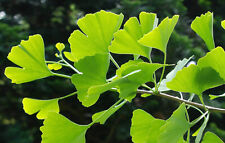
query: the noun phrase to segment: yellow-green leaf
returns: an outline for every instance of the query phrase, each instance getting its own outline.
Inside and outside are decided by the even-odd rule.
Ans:
[[[23,108],[26,113],[30,115],[31,115],[38,112],[38,114],[36,115],[38,119],[45,119],[47,116],[49,112],[54,112],[59,113],[58,99],[45,100],[41,100],[28,98],[24,98],[22,102],[23,104]]]
[[[52,63],[54,64],[48,64],[48,68],[51,70],[58,70],[62,68],[62,65],[61,65],[57,63]]]
[[[165,54],[166,52],[168,42],[171,35],[177,22],[180,16],[176,15],[171,18],[166,18],[160,23],[158,27],[155,28],[155,29],[148,33],[143,36],[138,42],[145,46],[155,48],[161,51]]]
[[[208,132],[205,133],[202,143],[224,143],[218,136],[213,133],[208,131]]]
[[[193,22],[192,21],[191,27],[205,42],[207,46],[210,51],[215,48],[215,46],[213,36],[213,13],[209,12],[208,12],[204,14],[203,13],[200,17],[196,17]]]
[[[45,63],[44,46],[43,40],[41,36],[41,35],[36,34],[38,35],[29,36],[29,39],[26,41],[22,40],[19,46],[14,46],[8,56],[8,59],[20,67],[7,67],[5,70],[5,74],[8,78],[12,80],[12,83],[14,83],[18,84],[28,82],[39,79],[47,77],[52,75],[51,71],[50,71]]]
[[[225,21],[224,19],[221,23],[221,25],[225,30]]]

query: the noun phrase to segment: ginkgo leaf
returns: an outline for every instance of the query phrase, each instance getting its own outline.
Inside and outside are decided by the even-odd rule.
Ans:
[[[225,52],[223,48],[222,47],[218,47],[212,50],[212,51],[207,53],[204,57],[200,58],[198,62],[198,66],[202,68],[206,67],[210,67],[212,68],[219,73],[219,74],[224,80],[225,82]]]
[[[123,19],[124,16],[121,14],[119,15],[101,10],[101,11],[98,12],[93,14],[88,14],[84,17],[78,20],[77,24],[84,33],[83,33],[79,30],[75,30],[71,35],[68,40],[71,46],[71,52],[70,59],[76,59],[73,61],[78,61],[83,58],[87,56],[93,56],[96,54],[107,54],[108,52],[108,46],[110,45],[112,38],[113,40],[113,35],[120,27],[122,23]]]
[[[47,118],[45,119],[43,124],[44,124],[40,129],[42,133],[42,142],[40,143],[85,143],[85,136],[87,129],[91,126],[87,125],[79,125],[75,123],[74,123],[65,117],[59,114],[52,112],[50,113],[49,113]]]
[[[225,21],[224,19],[221,23],[221,25],[225,30]]]
[[[224,143],[218,136],[213,133],[208,131],[208,132],[205,133],[202,143]]]
[[[114,53],[127,54],[135,54],[144,56],[148,58],[149,58],[150,54],[151,48],[144,46],[137,42],[143,35],[151,31],[156,27],[158,20],[157,16],[153,13],[141,12],[139,16],[140,22],[140,24],[136,17],[132,17],[124,24],[124,28],[121,30],[117,31],[114,35],[114,39],[109,47],[109,50]]]
[[[159,129],[165,124],[165,120],[163,120],[157,119],[152,116],[146,112],[142,110],[138,109],[133,112],[132,123],[130,133],[132,137],[132,141],[135,143],[157,143],[159,135],[160,135],[160,131]]]
[[[197,64],[198,65],[189,65],[191,66],[185,68],[178,72],[173,80],[169,82],[167,82],[167,87],[173,90],[177,91],[194,93],[198,95],[201,95],[203,91],[212,88],[219,86],[225,83],[225,69],[224,71],[225,64],[220,62],[225,60],[225,54],[224,50],[220,47],[218,47],[207,53],[204,57],[200,58]],[[218,64],[219,63],[220,63],[222,64]]]
[[[28,98],[24,98],[22,102],[23,104],[23,108],[26,113],[30,115],[31,115],[38,112],[38,114],[36,115],[38,119],[45,119],[47,116],[49,112],[54,112],[59,113],[58,99],[45,100],[41,100]]]
[[[48,68],[51,70],[58,70],[62,68],[62,65],[61,65],[57,63],[52,63],[54,64],[48,64]]]
[[[194,21],[192,22],[191,27],[205,42],[207,46],[210,51],[215,48],[215,46],[213,36],[213,13],[209,12],[208,12],[204,14],[203,13],[200,17],[196,17]]]
[[[183,60],[179,60],[177,63],[177,64],[173,70],[167,74],[166,78],[162,80],[158,89],[158,90],[162,92],[162,91],[166,91],[170,90],[170,89],[166,87],[166,83],[172,80],[176,75],[176,73],[182,69],[183,69],[184,66],[190,61],[192,57],[191,57],[188,59],[184,58]]]
[[[224,97],[225,97],[225,93],[221,95],[209,95],[211,101],[212,100],[213,100],[217,98]]]
[[[136,91],[140,85],[141,86],[144,83],[149,82],[153,82],[153,75],[156,70],[163,66],[164,65],[154,63],[154,64],[147,63],[140,60],[136,60],[138,61],[130,61],[122,65],[121,68],[116,71],[116,74],[117,76],[112,82],[101,85],[94,86],[89,89],[89,94],[96,94],[96,93],[100,94],[112,88],[113,87],[119,88],[120,98],[128,99],[126,100],[131,101],[136,95]]]
[[[7,67],[5,70],[5,74],[8,78],[12,80],[12,83],[14,83],[18,84],[28,82],[39,79],[47,77],[53,75],[45,63],[44,46],[43,40],[41,36],[41,35],[36,34],[38,35],[29,36],[29,39],[26,41],[22,40],[19,46],[14,46],[8,56],[8,59],[20,67]]]
[[[104,124],[108,118],[123,106],[126,102],[123,102],[115,106],[110,108],[107,110],[106,110],[99,112],[95,113],[92,117],[92,121],[96,123],[99,122],[100,124]]]
[[[168,42],[171,35],[177,22],[180,16],[176,15],[171,18],[166,18],[160,23],[158,27],[155,28],[155,29],[148,33],[143,36],[138,42],[145,46],[155,48],[161,51],[165,54],[166,52]]]
[[[78,92],[78,98],[81,103],[82,101],[82,105],[88,107],[96,103],[100,95],[101,94],[95,94],[89,95],[88,93],[88,89],[93,86],[105,84],[106,82],[106,74],[108,70],[109,64],[109,56],[107,55],[96,54],[98,55],[87,57],[83,58],[85,59],[80,60],[77,62],[75,62],[75,66],[79,71],[83,73],[84,74],[74,74],[72,77],[72,82],[75,86]]]
[[[186,113],[186,108],[184,103],[180,105],[180,106],[172,115],[160,129],[160,133],[158,143],[174,143],[178,142],[179,139],[184,136],[184,135],[191,126],[189,122],[187,121],[185,113]]]

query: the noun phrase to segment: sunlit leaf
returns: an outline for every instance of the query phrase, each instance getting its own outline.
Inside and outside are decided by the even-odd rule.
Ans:
[[[184,66],[190,61],[192,57],[191,57],[188,59],[184,58],[183,60],[179,60],[177,63],[177,64],[173,70],[167,74],[166,78],[162,80],[160,85],[158,89],[160,91],[166,91],[170,90],[170,89],[166,87],[166,83],[172,80],[176,75],[176,73],[182,69],[183,69]]]
[[[222,47],[218,47],[212,50],[212,51],[207,53],[206,56],[203,57],[199,59],[198,64],[198,66],[202,68],[206,67],[210,67],[214,69],[214,70],[218,72],[222,79],[223,78],[225,81],[225,52],[223,48]]]
[[[148,58],[149,58],[150,54],[151,48],[147,47],[142,45],[137,42],[143,35],[153,30],[156,25],[157,25],[158,21],[156,14],[153,13],[141,12],[139,16],[140,22],[140,24],[136,17],[132,17],[124,24],[124,28],[121,30],[117,31],[114,35],[114,40],[113,40],[111,45],[109,48],[110,51],[114,53],[127,54],[135,54],[144,56]]]
[[[132,137],[132,141],[135,143],[157,143],[159,135],[160,135],[160,130],[159,130],[165,123],[165,121],[164,120],[156,119],[146,112],[142,110],[138,109],[133,112],[132,123],[130,133]]]
[[[200,17],[196,17],[194,21],[192,22],[191,27],[205,42],[209,50],[211,50],[216,47],[215,46],[213,36],[213,13],[209,12],[206,13],[201,15]]]
[[[140,61],[140,60],[136,61],[130,61],[122,65],[121,68],[116,71],[116,73],[117,77],[111,82],[106,84],[95,86],[94,86],[89,89],[89,93],[91,94],[98,93],[102,93],[112,88],[113,87],[115,87],[119,89],[120,97],[126,99],[130,101],[136,96],[136,91],[140,85],[141,86],[144,83],[149,82],[153,82],[153,73],[158,69],[164,65],[158,64],[152,64]]]
[[[58,43],[55,45],[59,52],[63,51],[65,47],[66,46],[62,43]]]
[[[218,136],[213,133],[208,131],[208,132],[205,133],[202,143],[224,143]]]
[[[86,132],[89,127],[88,125],[79,125],[75,123],[74,123],[65,117],[59,114],[51,112],[52,113],[49,113],[47,118],[44,120],[44,124],[40,129],[42,133],[42,142],[40,143],[85,143],[85,136]]]
[[[99,112],[95,113],[92,117],[92,121],[95,121],[95,123],[98,122],[101,124],[104,124],[108,118],[123,106],[125,102],[124,102],[120,103],[120,104],[115,106],[115,107],[110,108],[107,110],[106,110]]]
[[[45,119],[47,116],[49,112],[54,112],[59,113],[58,99],[45,100],[41,100],[28,98],[24,98],[22,102],[23,104],[23,108],[26,113],[30,115],[31,115],[38,112],[37,117],[39,119]]]
[[[225,21],[224,19],[221,23],[221,25],[225,30]]]
[[[153,30],[142,37],[139,41],[142,45],[149,47],[155,48],[160,50],[161,51],[165,54],[166,52],[168,42],[171,35],[177,22],[180,16],[176,15],[171,18],[165,18],[160,24],[160,25]]]
[[[39,79],[47,77],[52,75],[51,71],[50,71],[45,63],[44,46],[43,40],[41,36],[42,35],[34,35],[28,37],[30,38],[26,41],[22,40],[19,46],[14,46],[8,56],[8,59],[20,67],[7,67],[5,70],[5,74],[8,78],[12,80],[12,83],[14,83],[18,84],[28,82]]]
[[[225,94],[221,94],[223,95],[209,95],[210,99],[211,100],[217,99],[215,98],[225,97]]]
[[[71,53],[70,57],[74,57],[75,58],[70,58],[70,61],[72,59],[76,59],[73,61],[78,61],[83,58],[87,56],[93,56],[96,54],[107,54],[108,52],[108,46],[110,45],[112,38],[113,40],[113,35],[120,27],[122,23],[123,17],[122,13],[119,15],[101,10],[101,11],[98,12],[93,14],[88,14],[84,17],[80,19],[79,19],[77,23],[80,28],[82,32],[79,30],[75,30],[71,35],[68,40],[71,46]]]
[[[52,63],[54,64],[48,64],[48,68],[51,70],[58,70],[62,68],[62,65],[61,65],[57,63]]]
[[[189,122],[187,121],[185,113],[186,113],[186,108],[184,103],[180,105],[180,106],[172,115],[160,129],[160,134],[159,138],[158,143],[174,143],[178,142],[179,139],[184,136],[184,135],[190,127],[191,127]]]
[[[108,70],[109,64],[109,57],[110,56],[106,55],[96,54],[98,55],[87,57],[77,62],[75,62],[75,66],[79,71],[83,73],[84,74],[78,75],[80,74],[74,74],[72,77],[72,82],[75,86],[78,92],[78,98],[81,103],[85,106],[88,107],[96,103],[100,95],[101,94],[95,94],[89,95],[88,93],[88,89],[93,86],[105,84],[106,82],[106,74]]]

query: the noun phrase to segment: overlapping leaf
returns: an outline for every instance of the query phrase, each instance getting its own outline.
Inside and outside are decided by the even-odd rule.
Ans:
[[[225,67],[224,62],[220,63],[222,62],[220,61],[225,61],[225,55],[224,51],[221,47],[217,47],[210,52],[205,56],[200,59],[199,60],[197,65],[191,65],[178,72],[175,78],[171,81],[167,83],[167,87],[173,90],[177,91],[194,93],[200,96],[202,92],[206,90],[211,88],[216,87],[225,83],[224,76],[225,72],[224,69]]]
[[[139,16],[140,22],[140,24],[137,18],[135,17],[130,18],[124,25],[124,29],[120,30],[114,34],[114,40],[113,40],[111,45],[109,48],[110,51],[114,53],[127,54],[135,54],[144,56],[148,58],[149,58],[150,54],[151,48],[147,47],[142,45],[137,42],[143,35],[153,30],[156,25],[157,25],[158,21],[156,14],[152,13],[141,12]]]
[[[42,142],[40,143],[85,143],[85,136],[87,129],[91,126],[87,125],[79,125],[75,123],[74,123],[65,117],[59,114],[51,112],[52,113],[49,113],[47,118],[44,120],[44,124],[40,129],[42,133]]]
[[[48,68],[45,63],[44,46],[43,40],[41,36],[37,34],[38,35],[29,36],[29,39],[26,41],[21,41],[20,45],[16,46],[14,46],[8,56],[8,59],[20,67],[7,67],[5,70],[5,74],[8,78],[12,80],[12,83],[14,83],[18,84],[28,82],[39,79],[47,77],[52,75],[51,71]]]
[[[194,21],[192,22],[191,27],[205,42],[207,46],[210,51],[215,48],[215,46],[213,36],[213,13],[209,12],[208,12],[204,14],[203,13],[200,17],[196,17]]]
[[[160,24],[160,25],[153,30],[142,37],[138,42],[145,46],[154,48],[158,49],[164,53],[165,55],[166,51],[168,42],[171,35],[177,22],[180,16],[176,15],[171,18],[165,18]]]
[[[31,115],[38,112],[37,117],[39,119],[45,119],[47,116],[49,112],[54,112],[59,113],[58,99],[45,100],[41,100],[28,98],[24,98],[23,101],[23,106],[24,110],[27,114]]]
[[[78,98],[81,103],[85,106],[90,106],[97,102],[98,98],[99,98],[100,94],[91,94],[93,95],[88,94],[88,89],[93,86],[105,84],[106,82],[106,75],[109,65],[109,59],[108,54],[100,55],[102,54],[98,54],[94,56],[87,57],[77,62],[75,62],[75,65],[79,71],[83,73],[84,74],[78,75],[80,74],[74,74],[72,77],[72,82],[75,86],[78,92]]]
[[[136,91],[138,87],[144,83],[149,82],[153,82],[153,73],[158,69],[164,65],[158,64],[151,64],[143,62],[139,60],[136,61],[130,61],[121,66],[121,68],[116,71],[116,73],[117,77],[111,82],[106,84],[91,87],[88,92],[91,94],[102,93],[112,88],[113,87],[117,87],[119,90],[120,94],[120,98],[124,98],[130,101],[136,96]]]
[[[131,131],[132,141],[135,143],[171,143],[184,142],[183,137],[186,132],[190,127],[189,123],[186,119],[185,113],[186,107],[185,109],[185,104],[182,104],[172,115],[168,120],[164,121],[165,120],[156,119],[149,114],[144,111],[140,110],[135,110],[133,113]]]
[[[77,61],[87,56],[93,56],[96,54],[104,54],[108,53],[108,47],[110,44],[113,37],[113,35],[120,27],[123,19],[123,15],[121,14],[119,15],[101,10],[101,11],[98,12],[93,14],[88,14],[84,17],[78,20],[77,24],[84,33],[78,30],[75,30],[71,35],[68,40],[71,46],[71,53],[66,53],[66,55],[70,60]]]
[[[225,21],[224,19],[221,23],[221,25],[225,30]]]
[[[208,131],[208,132],[205,133],[202,143],[224,143],[218,136],[213,133]]]

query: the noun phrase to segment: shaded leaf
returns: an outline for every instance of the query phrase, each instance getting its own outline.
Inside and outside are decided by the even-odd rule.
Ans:
[[[195,143],[200,143],[200,141],[202,137],[203,132],[205,129],[207,125],[209,118],[209,113],[206,118],[204,120],[203,124],[201,126],[197,131],[197,136],[195,140]]]
[[[145,46],[155,48],[161,51],[165,54],[166,52],[167,45],[170,37],[179,18],[179,17],[180,16],[176,15],[171,18],[165,18],[160,24],[160,25],[150,32],[144,35],[138,42]]]
[[[121,30],[117,31],[114,35],[114,39],[109,47],[109,50],[114,53],[126,54],[130,54],[141,55],[146,57],[149,58],[151,50],[151,48],[147,47],[142,45],[137,42],[143,35],[153,30],[156,25],[157,25],[158,21],[156,14],[153,13],[141,12],[139,16],[140,22],[140,24],[136,17],[132,17],[128,19],[128,21],[124,24],[124,28]]]
[[[132,123],[130,133],[132,137],[132,141],[135,143],[157,143],[160,132],[160,130],[159,130],[165,123],[165,121],[164,120],[156,119],[152,116],[146,112],[142,110],[138,109],[133,112]]]
[[[40,143],[85,143],[85,136],[86,132],[89,127],[88,125],[79,125],[75,123],[74,123],[65,117],[59,114],[51,112],[52,113],[49,113],[47,118],[45,119],[43,124],[44,124],[40,129],[42,133],[42,142]]]
[[[190,127],[191,127],[189,122],[187,121],[185,113],[186,112],[186,108],[184,103],[180,105],[180,106],[172,115],[160,129],[160,134],[159,138],[158,143],[177,143],[184,135]]]
[[[31,115],[38,112],[38,114],[36,115],[38,119],[45,119],[47,116],[49,112],[54,112],[59,113],[58,99],[45,100],[41,100],[28,98],[24,98],[22,102],[23,104],[23,108],[26,113],[30,115]]]
[[[204,14],[203,13],[200,17],[196,17],[193,22],[192,21],[191,27],[205,42],[207,46],[210,51],[215,48],[215,46],[213,36],[213,13],[209,12],[208,12]]]
[[[29,39],[26,41],[22,40],[19,46],[14,46],[8,56],[8,59],[20,67],[7,67],[5,70],[5,74],[8,78],[12,80],[12,83],[14,83],[18,84],[28,82],[39,79],[47,77],[53,75],[45,63],[44,46],[43,40],[41,36],[41,35],[36,34],[38,35],[29,36]]]
[[[208,131],[208,132],[205,133],[202,143],[224,143],[218,136],[213,133]]]
[[[93,14],[88,14],[84,17],[78,20],[77,24],[84,33],[83,33],[79,30],[75,30],[71,35],[68,40],[71,46],[71,55],[68,57],[72,57],[74,58],[69,58],[70,60],[77,61],[87,56],[93,56],[96,54],[107,54],[108,52],[108,46],[110,45],[112,38],[113,40],[113,35],[120,27],[122,23],[123,17],[122,13],[119,15],[101,10],[101,11],[97,12]]]
[[[88,89],[93,86],[105,84],[106,82],[106,75],[109,65],[109,57],[108,55],[104,55],[98,54],[94,56],[87,57],[77,62],[75,62],[75,66],[79,71],[83,73],[84,74],[74,74],[72,77],[72,82],[75,86],[78,92],[78,98],[81,103],[82,101],[82,105],[88,107],[96,103],[100,95],[101,94],[91,94],[93,95],[88,94]]]

